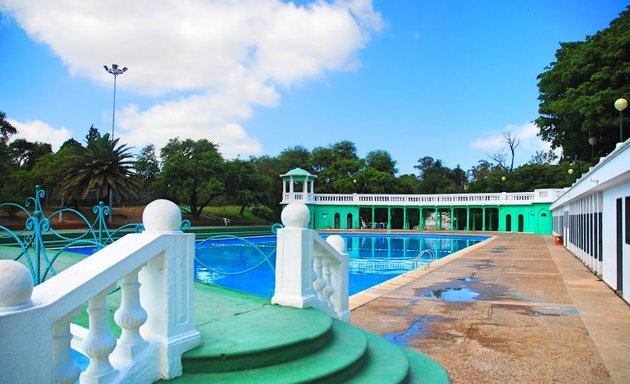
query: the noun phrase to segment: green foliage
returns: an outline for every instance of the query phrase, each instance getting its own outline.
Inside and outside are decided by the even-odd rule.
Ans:
[[[162,170],[160,177],[161,184],[165,191],[166,196],[177,201],[182,200],[187,202],[194,218],[198,218],[202,211],[210,202],[214,198],[226,192],[224,161],[215,144],[204,139],[198,140],[187,139],[182,141],[176,138],[170,140],[161,150]]]
[[[260,204],[256,205],[254,205],[251,209],[252,214],[263,219],[267,221],[272,222],[277,220],[278,216],[275,212],[268,207],[264,205]]]
[[[597,137],[598,143],[594,148],[596,157],[605,155],[611,151],[619,139],[618,125],[620,116],[613,106],[615,100],[620,97],[630,98],[630,6],[619,17],[611,22],[609,27],[587,38],[582,42],[561,43],[556,53],[556,60],[538,77],[539,96],[540,104],[539,109],[540,117],[536,120],[542,139],[551,142],[552,148],[562,148],[564,158],[591,159],[591,149],[588,143],[589,137]],[[623,121],[628,125],[628,113]]]
[[[129,147],[125,144],[118,145],[118,139],[111,140],[108,133],[89,142],[87,148],[72,146],[70,150],[69,162],[62,192],[69,199],[85,198],[91,191],[95,192],[97,200],[103,200],[111,192],[115,201],[125,200],[137,197],[140,184],[132,170],[133,162]]]

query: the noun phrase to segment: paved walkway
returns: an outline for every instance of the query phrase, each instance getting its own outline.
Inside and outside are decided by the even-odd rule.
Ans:
[[[454,383],[630,383],[630,307],[565,249],[554,245],[551,237],[527,234],[498,234],[494,239],[436,262],[427,270],[418,270],[352,298],[351,303],[353,324],[417,350],[435,359],[445,367]]]

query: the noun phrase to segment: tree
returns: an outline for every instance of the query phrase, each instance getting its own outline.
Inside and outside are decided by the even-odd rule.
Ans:
[[[419,192],[430,194],[444,193],[457,192],[456,184],[452,178],[452,171],[447,167],[443,166],[441,160],[434,160],[432,157],[426,156],[418,160],[418,164],[413,167],[419,170],[419,177],[420,181],[419,186]]]
[[[514,166],[515,152],[516,148],[520,145],[520,141],[517,136],[517,135],[507,131],[503,133],[504,143],[508,146],[507,150],[503,148],[489,157],[496,162],[506,173],[512,172]],[[510,157],[509,168],[507,162],[508,154]]]
[[[119,201],[137,197],[140,184],[133,170],[133,158],[130,147],[125,144],[118,145],[119,139],[112,140],[108,133],[103,136],[96,138],[87,143],[87,147],[70,147],[72,152],[62,193],[69,199],[86,198],[91,191],[95,192],[97,201],[109,197],[111,191],[113,200]]]
[[[134,167],[137,174],[144,184],[144,188],[142,192],[145,198],[151,199],[155,197],[159,194],[159,190],[158,181],[160,173],[160,165],[156,155],[155,147],[152,143],[142,148],[135,160]]]
[[[588,160],[591,156],[591,148],[587,145],[589,136],[596,137],[598,142],[594,149],[596,158],[609,153],[619,139],[618,131],[612,128],[618,126],[619,115],[613,107],[614,101],[620,97],[628,97],[630,93],[630,28],[630,5],[619,17],[611,22],[609,27],[580,42],[561,43],[555,55],[556,59],[538,76],[539,98],[539,116],[535,121],[539,128],[541,138],[551,143],[552,149],[562,148],[564,158]],[[623,121],[628,124],[628,113]]]
[[[235,159],[226,163],[227,175],[225,179],[226,191],[230,200],[240,206],[240,210],[239,214],[242,216],[246,207],[258,204],[267,205],[270,200],[269,191],[270,193],[271,180],[266,176],[260,174],[253,161],[244,161],[239,159]]]
[[[386,173],[394,177],[398,170],[395,166],[396,166],[396,161],[393,160],[389,152],[382,150],[376,150],[368,153],[365,159],[367,168],[368,166],[378,171]]]
[[[25,139],[20,138],[15,140],[9,144],[9,153],[12,163],[27,170],[31,170],[34,166],[37,159],[48,154],[52,154],[52,148],[50,144],[38,142],[30,142]]]
[[[6,115],[4,112],[0,111],[0,141],[7,142],[10,136],[17,133],[17,129],[10,123],[6,120]]]
[[[191,139],[180,141],[177,137],[170,140],[160,151],[162,162],[161,182],[168,195],[178,200],[187,201],[192,215],[195,219],[199,218],[204,208],[215,198],[225,193],[226,189],[224,181],[224,162],[216,144],[204,139],[195,141]]]
[[[85,140],[88,145],[92,142],[96,140],[101,138],[101,135],[98,129],[92,125],[91,125],[86,136]]]

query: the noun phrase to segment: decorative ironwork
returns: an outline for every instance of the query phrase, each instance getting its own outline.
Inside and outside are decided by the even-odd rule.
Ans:
[[[266,253],[258,246],[245,238],[237,236],[224,234],[217,235],[211,236],[197,243],[196,249],[204,248],[205,244],[217,240],[227,240],[232,239],[237,240],[243,243],[243,246],[250,246],[261,255],[261,260],[251,267],[235,272],[222,271],[210,266],[199,257],[197,251],[195,254],[195,261],[200,265],[209,271],[216,274],[230,276],[241,275],[252,271],[264,264],[267,263],[275,275],[275,267],[273,263],[270,259],[276,251],[276,247],[274,246],[271,252]]]
[[[125,233],[140,232],[145,228],[141,223],[131,223],[112,230],[107,227],[106,218],[111,212],[110,207],[101,202],[93,207],[92,211],[96,216],[92,223],[80,212],[71,208],[62,208],[45,217],[42,205],[42,200],[46,195],[45,191],[38,184],[35,188],[35,196],[26,198],[24,206],[14,203],[0,203],[0,208],[14,209],[26,215],[25,228],[19,232],[15,232],[0,224],[0,233],[5,232],[5,236],[0,235],[0,242],[6,245],[15,243],[20,248],[14,260],[21,261],[30,269],[34,285],[42,283],[48,277],[56,274],[54,263],[61,254],[72,247],[94,247],[94,252],[103,248]],[[62,218],[64,214],[76,215],[86,228],[84,232],[69,231],[65,232],[53,228],[51,222],[55,217]],[[32,213],[28,208],[32,208]]]

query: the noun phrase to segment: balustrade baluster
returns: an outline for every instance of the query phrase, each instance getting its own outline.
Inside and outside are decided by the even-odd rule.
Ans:
[[[334,308],[330,298],[334,292],[334,288],[332,284],[331,276],[330,259],[326,257],[323,261],[323,268],[322,266],[323,278],[325,285],[322,291],[324,298],[325,302],[330,306],[328,307]]]
[[[53,324],[53,331],[52,335],[53,339],[53,349],[52,360],[54,376],[52,380],[53,384],[68,384],[75,383],[79,377],[81,372],[79,367],[73,359],[71,353],[71,343],[72,335],[70,331],[70,322],[77,314],[76,310]]]
[[[147,321],[147,312],[141,307],[139,291],[140,285],[138,278],[139,268],[122,278],[121,287],[121,306],[115,313],[114,319],[116,323],[122,330],[114,355],[115,359],[125,362],[131,362],[143,350],[147,343],[140,335],[139,328]]]
[[[108,308],[106,300],[109,289],[106,289],[89,300],[88,308],[89,324],[89,331],[83,346],[84,350],[91,360],[86,370],[81,375],[81,383],[105,383],[115,377],[116,373],[109,360],[109,356],[116,346],[116,340],[109,329],[108,318]]]
[[[319,299],[322,300],[324,299],[323,293],[322,291],[326,285],[326,283],[323,277],[322,266],[322,255],[315,253],[314,256],[314,261],[313,266],[315,274],[315,278],[313,282],[313,287]]]

